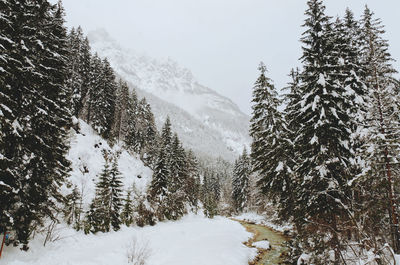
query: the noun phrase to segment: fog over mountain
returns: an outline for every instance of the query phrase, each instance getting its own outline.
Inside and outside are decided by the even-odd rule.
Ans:
[[[151,105],[156,117],[157,126],[161,127],[168,115],[171,119],[173,128],[180,136],[186,147],[192,149],[200,155],[216,157],[220,156],[232,161],[242,150],[244,146],[249,146],[250,138],[248,134],[249,116],[243,113],[235,103],[211,89],[198,83],[190,70],[180,66],[172,59],[157,59],[135,52],[133,47],[128,48],[120,47],[105,30],[101,30],[91,31],[88,35],[92,49],[97,52],[100,57],[107,57],[117,74],[135,88],[140,97],[145,97]]]

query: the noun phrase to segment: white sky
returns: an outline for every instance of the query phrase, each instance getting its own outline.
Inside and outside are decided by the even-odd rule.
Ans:
[[[153,57],[171,57],[181,65],[190,69],[201,84],[205,85],[232,99],[245,113],[250,113],[251,88],[258,75],[257,66],[260,61],[264,61],[269,70],[269,77],[273,79],[278,88],[284,87],[289,80],[287,76],[291,68],[298,65],[298,59],[301,55],[300,38],[306,5],[306,0],[111,0],[63,0],[67,15],[66,18],[68,27],[81,25],[85,32],[100,28],[106,29],[122,46],[143,52]],[[400,0],[325,0],[328,14],[332,16],[342,15],[346,7],[350,7],[358,17],[362,12],[366,3],[375,12],[376,16],[382,19],[387,31],[386,37],[390,44],[390,51],[394,59],[400,60],[400,41],[398,12],[400,8]],[[400,63],[394,62],[396,69],[400,70]]]

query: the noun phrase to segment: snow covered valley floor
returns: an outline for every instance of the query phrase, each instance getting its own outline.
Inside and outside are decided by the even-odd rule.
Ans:
[[[255,248],[246,247],[243,243],[247,241],[253,236],[239,223],[223,217],[218,217],[210,219],[197,215],[189,215],[178,221],[161,222],[154,226],[138,227],[123,227],[120,231],[114,232],[85,235],[81,232],[77,232],[69,228],[58,231],[60,239],[43,246],[44,237],[38,234],[31,243],[28,252],[24,252],[10,246],[5,248],[0,264],[15,265],[116,265],[128,264],[128,254],[132,252],[132,244],[136,241],[136,251],[145,248],[148,256],[145,264],[152,265],[245,265],[256,256],[257,252]]]

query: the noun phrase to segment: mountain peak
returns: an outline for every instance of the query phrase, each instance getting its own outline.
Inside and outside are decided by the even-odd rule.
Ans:
[[[241,153],[243,145],[249,145],[250,141],[248,134],[249,117],[241,111],[238,106],[229,99],[209,88],[200,84],[189,69],[181,66],[173,58],[157,59],[138,53],[134,50],[121,47],[104,29],[99,29],[88,34],[92,48],[102,57],[107,57],[117,74],[137,89],[139,93],[146,97],[152,105],[158,125],[162,125],[167,113],[174,122],[176,131],[182,136],[184,144],[195,151],[200,149],[203,153],[226,157],[231,160]],[[204,141],[201,137],[215,138]]]

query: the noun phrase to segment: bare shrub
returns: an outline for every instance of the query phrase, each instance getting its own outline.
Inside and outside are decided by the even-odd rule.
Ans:
[[[134,236],[127,247],[127,253],[128,263],[135,265],[146,265],[146,262],[151,255],[151,251],[149,247],[149,244],[147,240],[139,240],[135,237]]]

